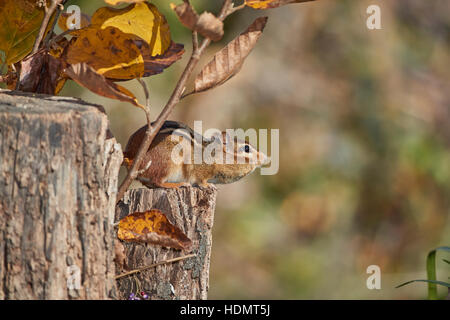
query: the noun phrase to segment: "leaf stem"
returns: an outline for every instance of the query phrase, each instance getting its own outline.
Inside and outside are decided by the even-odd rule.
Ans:
[[[160,265],[167,264],[187,259],[196,256],[196,254],[191,254],[179,257],[161,261],[153,264],[136,269],[122,274],[116,276],[115,279],[117,280],[124,277],[140,272],[144,271],[146,270]]]

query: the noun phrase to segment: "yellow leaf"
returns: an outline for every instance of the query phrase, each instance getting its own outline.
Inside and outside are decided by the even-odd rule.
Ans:
[[[106,3],[114,6],[115,5],[123,3],[134,3],[143,2],[147,0],[105,0]]]
[[[118,238],[122,240],[138,242],[145,242],[180,249],[189,249],[192,243],[190,239],[177,227],[171,224],[165,215],[159,210],[154,209],[144,212],[136,212],[129,215],[119,221]]]
[[[304,2],[315,1],[316,0],[245,0],[245,2],[246,6],[251,7],[255,9],[267,9],[280,7],[280,6],[293,3],[300,3]]]
[[[138,78],[144,76],[144,59],[139,49],[134,42],[129,36],[118,29],[113,27],[109,27],[105,29],[99,29],[98,26],[92,26],[75,31],[72,34],[77,37],[75,41],[69,45],[66,57],[66,61],[70,64],[74,64],[82,62],[86,63],[96,70],[100,74],[108,78],[124,80]]]
[[[165,18],[152,3],[136,3],[128,6],[122,9],[118,9],[107,7],[99,8],[92,17],[92,25],[98,25],[102,29],[109,27],[114,27],[119,29],[125,33],[134,35],[146,41],[150,47],[152,56],[163,54],[169,47],[171,43],[169,26]]]
[[[9,65],[19,61],[31,52],[35,40],[39,31],[44,15],[44,9],[36,6],[36,0],[0,0],[0,50],[4,51],[5,55],[5,63]]]

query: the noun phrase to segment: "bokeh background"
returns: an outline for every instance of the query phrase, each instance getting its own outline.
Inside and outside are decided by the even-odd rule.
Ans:
[[[239,74],[222,86],[209,92],[188,97],[179,104],[171,118],[193,125],[193,120],[203,120],[203,128],[280,128],[280,170],[275,176],[262,176],[257,172],[237,183],[220,186],[214,227],[209,298],[268,299],[426,299],[427,285],[420,283],[397,289],[396,285],[411,279],[426,278],[425,261],[427,252],[438,245],[450,245],[450,2],[446,0],[321,0],[314,2],[291,5],[267,11],[258,11],[247,8],[226,20],[224,39],[209,48],[209,57],[247,27],[259,15],[269,15],[269,20],[263,35]],[[189,31],[182,26],[170,10],[170,0],[153,1],[169,20],[173,40],[184,44],[187,52],[184,58],[161,74],[147,79],[151,93],[152,112],[155,117],[165,104],[188,57],[191,48]],[[78,97],[105,106],[113,133],[123,147],[134,130],[145,124],[143,112],[130,105],[97,96],[70,81],[60,94]],[[382,31],[366,29],[367,8],[371,3],[381,6]],[[381,290],[368,290],[366,268],[373,264],[380,266],[382,273]],[[192,0],[197,11],[218,12],[221,1]],[[68,1],[80,5],[83,12],[92,14],[104,1]],[[446,281],[450,275],[448,266],[438,258],[438,279]],[[144,102],[142,89],[135,80],[124,84]],[[443,298],[447,291],[441,287],[438,291]],[[209,61],[207,56],[200,65]]]

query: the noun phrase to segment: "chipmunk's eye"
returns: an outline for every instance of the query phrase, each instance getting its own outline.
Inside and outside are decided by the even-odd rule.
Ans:
[[[250,153],[251,151],[251,150],[250,146],[246,144],[247,145],[242,146],[239,148],[239,152],[241,152]]]

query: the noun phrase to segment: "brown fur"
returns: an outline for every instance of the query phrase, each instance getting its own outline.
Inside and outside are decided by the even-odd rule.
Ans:
[[[177,187],[189,184],[196,184],[202,186],[206,186],[210,183],[231,183],[238,180],[252,172],[255,168],[263,165],[258,160],[258,163],[230,164],[210,164],[204,163],[198,164],[194,164],[194,152],[191,153],[191,164],[177,164],[173,162],[171,157],[172,151],[179,142],[171,140],[171,128],[176,129],[183,129],[187,128],[189,134],[193,137],[195,133],[189,128],[182,124],[174,122],[166,122],[155,138],[145,156],[139,170],[144,171],[138,175],[138,179],[145,185],[149,187]],[[146,125],[135,132],[131,137],[124,151],[124,155],[126,159],[124,163],[129,168],[145,135]],[[240,144],[235,143],[234,148],[234,154],[233,158],[237,161],[238,156],[244,158],[242,154],[238,155],[238,147],[246,142],[234,140]],[[177,182],[168,182],[169,177],[175,177],[181,180]],[[226,150],[224,145],[223,149],[224,155]],[[147,164],[151,161],[150,165]]]

